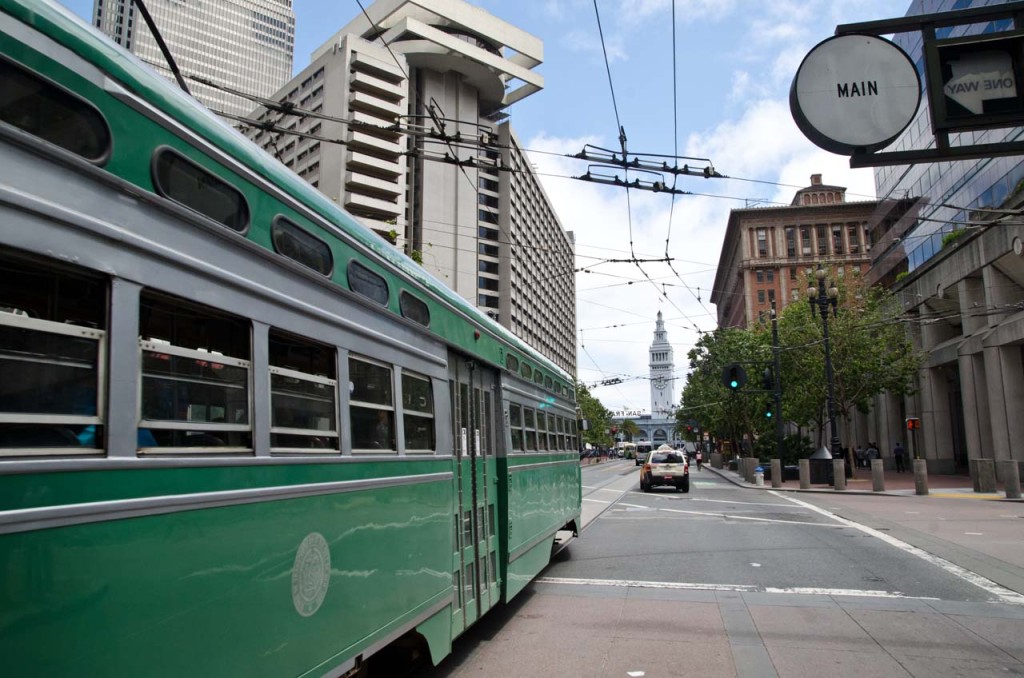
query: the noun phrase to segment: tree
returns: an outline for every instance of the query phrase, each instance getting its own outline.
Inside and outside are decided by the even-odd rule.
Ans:
[[[624,419],[619,425],[619,430],[628,441],[632,442],[634,438],[640,431],[635,421],[628,419]]]
[[[745,440],[750,444],[770,428],[763,416],[764,394],[755,391],[759,388],[758,379],[752,379],[745,387],[733,392],[722,383],[722,372],[730,363],[740,363],[749,374],[759,374],[771,361],[770,336],[763,329],[745,330],[730,328],[720,328],[711,333],[704,334],[688,353],[690,372],[683,390],[680,409],[676,413],[677,427],[684,431],[688,421],[692,419],[698,421],[702,429],[721,439],[737,441]]]
[[[589,430],[580,432],[580,443],[589,443],[593,445],[608,446],[610,442],[608,433],[605,433],[611,428],[612,414],[597,398],[590,394],[589,390],[583,382],[576,381],[576,388],[577,406],[581,413],[582,418],[588,420]]]
[[[828,317],[837,415],[848,423],[854,409],[867,413],[874,397],[885,392],[903,396],[912,392],[922,357],[914,351],[901,317],[903,311],[890,293],[879,286],[868,287],[856,271],[843,277],[831,276],[838,290],[836,314]],[[819,448],[827,429],[827,384],[825,376],[822,320],[816,307],[812,313],[807,303],[792,303],[784,310],[778,323],[782,353],[783,416],[803,426],[816,425],[819,432]],[[856,441],[847,440],[845,446],[852,449]]]

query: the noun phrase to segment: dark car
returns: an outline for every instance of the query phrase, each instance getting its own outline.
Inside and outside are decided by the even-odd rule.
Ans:
[[[643,491],[648,492],[655,486],[673,486],[680,492],[689,492],[689,463],[686,455],[679,451],[669,449],[665,450],[661,449],[651,452],[641,470],[640,485]]]

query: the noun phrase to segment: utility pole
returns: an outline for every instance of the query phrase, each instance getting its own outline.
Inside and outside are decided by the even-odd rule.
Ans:
[[[778,321],[776,309],[776,303],[773,299],[771,303],[772,333],[772,342],[774,377],[773,382],[775,413],[776,454],[779,459],[783,459],[784,443],[783,421],[781,411],[781,379],[780,348],[778,336]]]

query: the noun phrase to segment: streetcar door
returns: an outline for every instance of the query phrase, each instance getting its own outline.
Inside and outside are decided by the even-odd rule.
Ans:
[[[495,576],[497,540],[495,536],[496,494],[494,480],[496,474],[494,417],[495,413],[494,390],[496,379],[494,372],[471,360],[454,355],[449,362],[455,462],[454,476],[456,501],[455,528],[455,551],[453,565],[455,593],[453,631],[457,633],[471,624],[498,600],[498,584]]]

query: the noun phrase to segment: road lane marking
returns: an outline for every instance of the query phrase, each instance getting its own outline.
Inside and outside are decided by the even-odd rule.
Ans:
[[[603,504],[609,504],[613,502],[611,502],[606,500],[602,500],[594,499],[588,497],[584,497],[583,496],[582,501],[586,501]]]
[[[688,582],[665,582],[634,580],[593,579],[550,577],[539,577],[534,581],[538,584],[592,586],[606,586],[624,588],[648,588],[674,590],[697,590],[751,593],[766,593],[841,596],[855,596],[877,598],[894,598],[912,600],[941,600],[933,597],[909,596],[897,591],[825,588],[809,587],[769,587],[757,585],[725,584],[692,583]]]
[[[801,521],[794,521],[774,519],[770,519],[748,516],[741,516],[732,514],[694,511],[689,511],[677,509],[662,508],[658,511],[666,512],[727,518],[735,520],[746,520],[760,522],[775,523],[791,525],[798,525],[833,528],[833,529],[846,527],[843,525],[835,525],[823,523],[817,523]]]
[[[974,585],[999,598],[1001,602],[1019,605],[1024,605],[1024,595],[1008,589],[980,575],[909,544],[878,530],[860,524],[849,520],[814,505],[792,497],[769,491],[770,493],[807,508],[838,522],[854,528],[879,539],[907,553],[922,559],[969,583]]]

